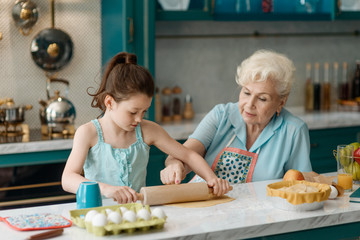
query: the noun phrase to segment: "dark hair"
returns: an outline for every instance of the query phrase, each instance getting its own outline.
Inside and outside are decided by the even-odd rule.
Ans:
[[[155,86],[154,81],[149,71],[143,67],[137,64],[137,56],[134,54],[124,52],[120,52],[111,59],[108,64],[103,75],[101,83],[98,90],[94,94],[88,93],[93,99],[91,105],[91,107],[100,108],[104,113],[106,109],[104,102],[106,95],[110,95],[117,103],[127,98],[132,94],[139,93],[143,93],[150,97],[154,95]]]

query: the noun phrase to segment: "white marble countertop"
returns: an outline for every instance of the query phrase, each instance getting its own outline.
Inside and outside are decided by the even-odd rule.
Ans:
[[[182,208],[171,206],[160,206],[168,216],[163,229],[146,232],[136,232],[130,235],[125,233],[118,235],[102,237],[96,237],[85,230],[76,226],[64,229],[64,233],[55,239],[74,239],[78,240],[97,239],[131,239],[135,240],[158,239],[237,239],[252,238],[271,235],[324,227],[328,227],[360,221],[360,203],[350,203],[348,194],[343,197],[332,200],[325,201],[323,208],[317,210],[300,212],[280,210],[274,207],[268,200],[266,194],[266,185],[280,180],[273,180],[271,181],[265,181],[233,185],[234,188],[228,195],[236,199],[234,201],[209,207],[201,208]],[[22,214],[48,213],[60,214],[65,217],[70,218],[69,210],[76,210],[76,203],[63,204],[10,210],[1,210],[0,217],[16,216]],[[5,224],[0,222],[0,226],[1,238],[10,240],[15,239],[23,239],[41,231],[23,232],[14,230]],[[103,201],[103,206],[116,205],[112,200],[108,199]]]
[[[306,122],[310,130],[345,127],[360,126],[360,112],[339,112],[335,111],[331,112],[318,112],[306,113],[303,108],[296,107],[292,108],[286,108],[291,112]],[[0,154],[6,154],[27,153],[43,151],[62,150],[67,150],[72,148],[72,139],[65,139],[61,140],[51,140],[31,142],[5,143],[0,144]],[[205,115],[206,114],[197,114],[193,120],[184,120],[180,122],[176,122],[167,124],[161,124],[164,129],[168,132],[170,136],[178,140],[185,139],[194,131],[196,127]]]

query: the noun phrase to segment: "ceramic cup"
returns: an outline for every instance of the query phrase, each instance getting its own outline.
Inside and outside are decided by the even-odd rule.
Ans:
[[[353,181],[353,163],[354,159],[353,157],[354,147],[351,145],[338,145],[337,148],[337,180],[338,185],[342,186],[346,192],[352,191]]]
[[[76,197],[77,205],[77,209],[89,208],[102,206],[102,200],[100,191],[99,186],[97,182],[89,181],[85,182],[82,182],[79,187],[77,191]]]

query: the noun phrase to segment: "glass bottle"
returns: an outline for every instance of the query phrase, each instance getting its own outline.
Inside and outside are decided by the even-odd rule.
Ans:
[[[171,100],[172,96],[172,91],[170,88],[166,87],[162,90],[162,122],[167,123],[167,122],[171,122],[172,119],[171,114],[171,109],[172,105]]]
[[[262,0],[262,9],[264,13],[268,13],[273,12],[273,0]]]
[[[343,100],[348,100],[349,98],[349,84],[347,78],[347,62],[343,62],[342,79],[342,81],[340,87],[340,99]]]
[[[194,110],[193,109],[192,103],[192,99],[190,95],[188,93],[185,98],[185,102],[184,111],[183,113],[184,119],[193,119],[195,114]]]
[[[313,111],[314,103],[314,89],[311,77],[311,65],[312,64],[308,63],[306,65],[306,74],[305,93],[305,110],[308,111]]]
[[[315,65],[314,83],[314,110],[319,111],[321,106],[321,88],[319,74],[319,70],[320,66],[318,62],[316,62]]]
[[[180,121],[182,120],[182,116],[181,99],[181,94],[182,90],[179,86],[175,86],[172,90],[173,98],[173,103],[172,107],[173,119],[175,121]]]
[[[354,99],[359,99],[360,95],[360,60],[356,60],[356,68],[352,84],[352,88],[353,92],[352,97]]]
[[[329,65],[326,61],[324,64],[324,81],[322,85],[323,95],[322,102],[323,106],[323,110],[328,111],[330,110],[331,102],[331,98],[330,100],[331,94],[331,85],[329,81]]]

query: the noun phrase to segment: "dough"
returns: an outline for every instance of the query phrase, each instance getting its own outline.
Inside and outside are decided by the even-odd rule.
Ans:
[[[291,185],[293,186],[279,188],[278,190],[291,192],[298,193],[308,193],[319,192],[319,189],[313,186],[311,186],[304,184],[294,184],[296,185]]]
[[[186,208],[200,208],[213,206],[219,204],[226,203],[235,200],[234,198],[231,198],[225,195],[224,196],[218,197],[209,200],[190,202],[178,203],[166,204],[166,206],[172,206]]]

